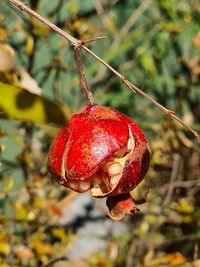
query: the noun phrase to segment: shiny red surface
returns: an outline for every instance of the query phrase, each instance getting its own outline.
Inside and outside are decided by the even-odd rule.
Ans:
[[[130,128],[134,139],[135,148],[129,159],[125,163],[120,181],[117,184],[109,193],[103,196],[120,196],[118,200],[122,201],[121,204],[123,207],[122,203],[128,203],[132,205],[133,200],[130,200],[130,194],[128,194],[128,199],[126,202],[121,195],[124,195],[132,190],[144,177],[149,167],[150,155],[148,144],[144,134],[136,123],[123,114],[111,108],[95,105],[88,105],[84,109],[73,115],[67,127],[60,129],[54,142],[51,147],[49,154],[48,165],[50,171],[57,179],[61,184],[78,192],[83,192],[89,190],[95,173],[97,173],[103,163],[112,156],[120,149],[126,146],[129,138],[129,130]],[[89,186],[84,190],[77,184],[89,181]],[[109,200],[109,204],[111,208],[112,197]],[[119,202],[117,206],[121,207]],[[115,203],[116,203],[116,197],[114,199]]]

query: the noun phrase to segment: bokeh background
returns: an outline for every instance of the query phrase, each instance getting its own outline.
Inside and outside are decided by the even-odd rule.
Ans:
[[[89,193],[79,194],[70,191],[57,184],[49,175],[47,169],[47,157],[49,148],[59,126],[75,112],[86,104],[87,100],[79,85],[79,80],[72,49],[65,40],[31,17],[18,10],[6,0],[1,0],[0,5],[0,234],[0,267],[73,266],[80,267],[135,267],[179,266],[183,267],[200,266],[200,148],[192,134],[178,124],[165,117],[162,112],[139,95],[132,92],[115,76],[92,57],[82,51],[85,73],[97,103],[113,107],[128,115],[140,125],[148,137],[152,152],[151,166],[144,182],[132,194],[137,199],[148,189],[150,190],[148,203],[141,205],[139,213],[132,217],[128,216],[121,222],[113,222],[106,217],[105,201],[91,198]],[[89,44],[89,48],[109,63],[124,76],[168,108],[174,110],[182,120],[198,132],[200,128],[200,2],[196,0],[83,0],[25,0],[24,3],[78,39],[87,40],[102,36],[108,37]]]

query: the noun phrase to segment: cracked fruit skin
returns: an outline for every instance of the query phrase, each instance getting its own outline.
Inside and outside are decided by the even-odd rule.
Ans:
[[[150,160],[150,149],[146,138],[144,134],[137,124],[125,115],[112,108],[96,105],[87,105],[85,108],[73,115],[68,125],[60,129],[50,149],[48,160],[48,167],[50,172],[57,180],[60,184],[77,192],[85,192],[90,190],[93,197],[107,197],[107,205],[109,209],[108,215],[115,220],[119,220],[123,218],[125,214],[134,214],[137,210],[135,203],[130,193],[142,180],[148,171]]]

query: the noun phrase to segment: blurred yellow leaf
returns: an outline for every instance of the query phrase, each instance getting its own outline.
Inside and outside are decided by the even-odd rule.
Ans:
[[[34,240],[36,241],[32,242],[32,245],[35,250],[36,250],[37,254],[42,255],[50,254],[53,253],[54,250],[52,245],[49,244],[38,240]]]
[[[2,230],[0,233],[0,241],[4,241],[7,240],[7,232],[5,231],[3,232]]]
[[[46,204],[43,198],[41,197],[37,197],[34,201],[34,207],[41,208],[39,209],[46,208]]]
[[[4,187],[4,192],[7,193],[12,189],[14,184],[14,180],[13,177],[12,177],[8,178],[8,179],[5,184]]]
[[[17,204],[15,207],[15,215],[16,213],[15,218],[17,220],[25,220],[27,216],[27,211],[21,204]]]
[[[10,266],[6,263],[0,263],[0,267],[8,267]]]
[[[53,228],[52,232],[53,236],[54,236],[62,240],[64,238],[65,238],[66,235],[64,229],[57,228]]]
[[[27,216],[26,220],[27,218],[27,221],[34,221],[36,218],[36,213],[33,211],[29,211],[31,212],[28,212]]]
[[[34,45],[34,40],[32,36],[28,36],[27,40],[26,41],[26,45],[25,49],[27,54],[30,55],[32,54]]]
[[[9,118],[14,119],[31,122],[45,123],[66,124],[66,122],[70,116],[70,112],[68,108],[61,105],[53,102],[41,96],[36,95],[22,88],[6,84],[0,82],[0,118]]]
[[[0,253],[5,254],[3,255],[8,255],[10,252],[10,245],[6,242],[0,242]]]
[[[6,146],[2,144],[0,144],[0,153],[5,151],[6,150]]]
[[[40,21],[33,17],[31,17],[30,20],[31,23],[33,28],[33,33],[39,36],[43,37],[47,36],[50,30],[50,28],[46,25],[40,22]]]
[[[190,204],[187,199],[183,198],[179,199],[179,211],[186,213],[193,213],[194,209],[193,205]]]
[[[107,27],[109,31],[113,33],[114,32],[116,32],[116,27],[115,22],[113,18],[109,18],[106,22]]]
[[[165,30],[169,32],[173,32],[177,33],[181,31],[181,28],[179,24],[178,23],[170,22],[164,22],[166,23],[161,23],[161,27]]]
[[[31,235],[31,244],[33,244],[39,240],[44,240],[45,238],[45,234],[42,232],[38,231],[34,233]]]
[[[0,28],[0,41],[4,41],[6,39],[7,33],[5,28],[1,27]],[[0,19],[0,23],[1,25],[1,21]]]

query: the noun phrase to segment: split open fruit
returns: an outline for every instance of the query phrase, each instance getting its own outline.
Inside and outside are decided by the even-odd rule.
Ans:
[[[137,124],[123,114],[111,108],[95,105],[87,105],[84,109],[73,115],[68,125],[60,129],[50,149],[48,161],[48,167],[51,174],[56,177],[59,183],[77,192],[85,192],[90,190],[93,197],[107,197],[107,205],[109,209],[108,215],[115,220],[120,220],[126,214],[134,214],[137,209],[134,201],[130,193],[141,181],[148,171],[150,159],[150,149],[146,138],[144,134]]]

